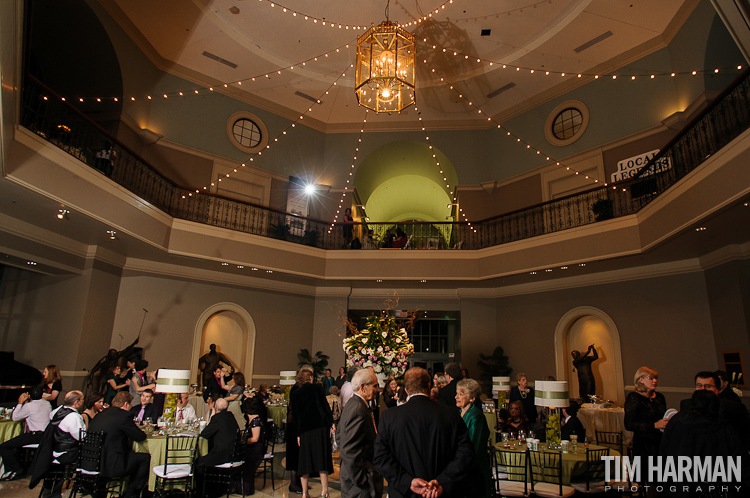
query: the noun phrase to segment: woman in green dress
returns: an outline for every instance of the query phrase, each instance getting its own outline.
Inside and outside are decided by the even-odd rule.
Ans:
[[[493,495],[491,488],[491,474],[488,450],[489,428],[483,412],[475,403],[481,394],[481,388],[475,380],[467,378],[457,382],[456,405],[460,410],[461,416],[468,429],[468,434],[474,448],[476,456],[476,465],[472,466],[468,473],[466,481],[466,496],[471,498],[480,497],[488,497]]]

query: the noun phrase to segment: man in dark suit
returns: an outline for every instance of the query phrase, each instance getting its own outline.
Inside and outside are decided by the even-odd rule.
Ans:
[[[113,399],[110,407],[104,410],[91,420],[89,427],[90,431],[105,433],[100,468],[102,475],[113,478],[130,476],[130,481],[124,493],[124,498],[129,498],[138,495],[147,483],[150,469],[150,455],[146,453],[137,453],[133,451],[131,441],[139,442],[146,439],[146,434],[137,427],[130,413],[132,396],[129,392],[119,392]]]
[[[159,411],[153,402],[154,400],[154,392],[150,389],[145,389],[140,396],[140,405],[138,405],[131,407],[130,412],[131,417],[134,418],[137,423],[142,423],[149,419],[155,424],[160,415]]]
[[[201,433],[200,437],[207,439],[209,450],[207,454],[198,458],[196,462],[199,472],[207,468],[229,462],[232,460],[236,437],[239,427],[233,414],[227,410],[228,406],[228,402],[223,398],[219,398],[214,405],[217,412],[211,419],[209,423]]]
[[[460,483],[470,465],[474,464],[474,449],[468,437],[466,427],[455,407],[437,405],[429,399],[430,376],[425,369],[414,367],[406,372],[404,379],[405,388],[409,397],[404,405],[386,410],[382,415],[375,444],[374,464],[388,481],[389,495],[394,498],[413,498],[419,495],[428,498],[460,496]]]
[[[719,398],[718,421],[732,427],[740,437],[746,450],[750,451],[750,421],[747,410],[744,404],[729,400],[725,398]],[[720,382],[719,378],[714,372],[706,371],[700,371],[695,376],[695,380],[696,390],[707,390],[712,392],[718,396]],[[681,401],[680,406],[680,412],[687,412],[691,410],[692,406],[692,399],[688,398]]]
[[[456,363],[448,363],[445,367],[444,375],[448,383],[448,384],[439,390],[438,397],[441,405],[452,407],[457,410],[455,397],[457,390],[457,384],[461,377],[461,367]]]
[[[574,434],[578,436],[582,442],[586,435],[586,431],[583,425],[577,416],[579,409],[579,404],[575,401],[571,400],[569,403],[569,407],[562,408],[562,412],[564,417],[561,432],[561,440],[570,440],[570,436]]]
[[[373,399],[379,388],[376,375],[368,369],[357,371],[351,382],[354,390],[354,395],[345,406],[340,419],[338,428],[340,432],[340,454],[341,458],[340,477],[342,498],[381,498],[383,490],[383,478],[372,462],[374,454],[374,445],[377,433],[373,414],[369,407],[369,402]]]

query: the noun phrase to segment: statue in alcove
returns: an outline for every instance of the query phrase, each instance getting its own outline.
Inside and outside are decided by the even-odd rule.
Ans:
[[[201,372],[200,379],[202,384],[201,387],[204,388],[209,385],[214,377],[214,372],[217,367],[221,367],[223,363],[234,368],[234,364],[222,353],[216,351],[216,345],[212,343],[209,347],[209,352],[199,358],[198,367]]]
[[[583,402],[589,402],[589,396],[594,396],[596,391],[596,385],[591,364],[600,357],[598,355],[593,343],[588,348],[587,352],[583,355],[577,350],[573,350],[571,354],[573,358],[574,371],[578,371],[579,395]]]

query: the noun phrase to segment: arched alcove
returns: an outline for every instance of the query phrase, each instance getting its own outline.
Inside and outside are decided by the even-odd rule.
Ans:
[[[619,332],[613,320],[603,311],[593,307],[584,306],[576,308],[568,312],[559,320],[555,332],[556,374],[558,380],[568,380],[570,397],[578,397],[578,383],[577,374],[573,370],[571,350],[579,350],[583,355],[590,344],[594,343],[600,358],[591,365],[596,381],[596,394],[620,405],[624,402],[625,397]]]
[[[209,350],[210,344],[216,344],[218,352],[225,354],[245,376],[247,384],[251,384],[252,380],[256,331],[254,322],[250,314],[243,308],[237,304],[225,302],[215,304],[204,311],[196,322],[191,362],[191,379],[195,382],[199,375],[198,359]]]

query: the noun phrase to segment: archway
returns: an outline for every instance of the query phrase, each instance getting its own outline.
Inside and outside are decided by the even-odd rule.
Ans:
[[[254,322],[250,314],[242,307],[233,303],[217,303],[206,309],[196,322],[191,362],[191,378],[195,382],[200,374],[198,362],[199,358],[208,351],[210,344],[216,344],[218,352],[225,354],[237,367],[244,375],[248,384],[252,384],[256,330]]]
[[[571,350],[579,350],[584,355],[589,344],[595,344],[600,358],[592,366],[596,382],[596,394],[619,405],[623,403],[625,398],[619,331],[611,318],[604,312],[595,307],[577,307],[565,314],[558,323],[555,332],[556,372],[558,380],[568,380],[570,397],[578,397],[578,383],[577,374],[573,371]]]

